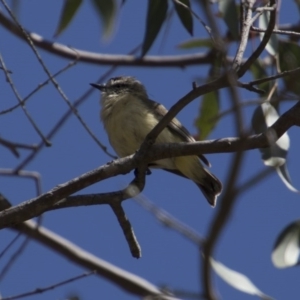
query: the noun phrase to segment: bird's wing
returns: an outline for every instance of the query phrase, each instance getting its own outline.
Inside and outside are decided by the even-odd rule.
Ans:
[[[173,118],[171,122],[167,125],[167,128],[173,133],[180,137],[180,139],[184,142],[195,142],[195,140],[184,126],[175,118]],[[155,111],[156,115],[156,117],[160,120],[165,116],[168,111],[163,105],[149,99],[149,102],[147,102],[148,107],[151,112]],[[206,158],[205,156],[200,154],[198,156],[206,165],[210,167],[210,163],[209,162]]]

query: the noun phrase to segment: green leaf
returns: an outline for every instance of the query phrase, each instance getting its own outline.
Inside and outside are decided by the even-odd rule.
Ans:
[[[290,267],[294,266],[299,263],[299,257],[300,251],[299,247],[300,243],[300,222],[296,221],[287,226],[281,233],[277,239],[273,249],[272,256],[272,261],[274,265],[278,268],[283,268]]]
[[[142,56],[144,56],[148,51],[152,45],[157,36],[166,17],[167,12],[168,8],[168,1],[166,0],[148,0],[148,6],[146,23],[146,27],[143,44],[142,47]]]
[[[269,53],[269,54],[274,56],[275,55],[278,53],[278,39],[276,34],[273,34],[269,40],[265,48]],[[262,29],[266,30],[268,26],[270,18],[270,12],[264,12],[259,18],[259,27]],[[260,40],[262,40],[264,36],[264,33],[260,33]]]
[[[97,12],[98,12],[102,22],[103,26],[103,32],[104,37],[108,37],[112,32],[115,19],[116,9],[116,5],[114,0],[92,0]]]
[[[300,67],[300,46],[297,44],[293,42],[287,41],[280,41],[279,44],[279,57],[280,67],[281,71],[285,71],[292,70],[298,67]],[[287,76],[283,77],[283,80],[287,89],[299,96],[300,92],[299,75],[289,75],[291,76]]]
[[[218,121],[217,117],[219,112],[219,95],[217,91],[213,91],[204,95],[202,101],[200,111],[200,116],[196,119],[195,124],[199,130],[200,134],[199,135],[199,140],[202,140],[206,138],[211,132],[215,127]]]
[[[175,2],[174,3],[176,12],[182,24],[185,28],[190,34],[191,35],[193,35],[193,20],[191,11],[185,7]],[[177,0],[180,2],[184,4],[189,8],[190,8],[190,1],[188,0]]]
[[[64,3],[64,5],[61,14],[59,24],[55,32],[54,36],[56,37],[64,31],[70,23],[75,15],[82,2],[82,0],[65,0]]]
[[[252,72],[254,79],[261,79],[267,77],[268,77],[268,75],[265,68],[264,68],[258,60],[257,60],[251,65],[250,70]],[[270,82],[264,82],[266,83],[259,84],[258,87],[266,92],[267,95],[271,87]]]
[[[212,48],[213,44],[213,41],[210,39],[190,39],[190,40],[180,43],[177,47],[181,49],[188,49],[199,48],[203,47]]]
[[[220,0],[219,3],[219,11],[220,11],[225,22],[232,36],[235,40],[239,40],[239,19],[235,2],[235,0]]]

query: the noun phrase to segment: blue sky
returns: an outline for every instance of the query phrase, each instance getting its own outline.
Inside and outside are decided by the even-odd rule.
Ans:
[[[132,259],[120,228],[111,210],[105,206],[82,207],[49,212],[43,216],[43,225],[97,256],[117,266],[144,278],[154,284],[177,290],[201,291],[199,272],[201,263],[198,251],[194,245],[174,232],[162,226],[147,212],[132,200],[127,200],[124,206],[142,248],[142,259]],[[298,268],[276,269],[270,260],[272,248],[277,236],[285,226],[299,217],[299,195],[289,192],[274,173],[250,190],[240,196],[232,215],[217,245],[214,257],[229,267],[246,275],[265,293],[277,299],[295,299],[298,293]],[[40,172],[43,192],[97,167],[111,160],[93,141],[73,115],[51,141],[52,147],[44,148],[25,169]],[[128,1],[118,16],[114,33],[110,39],[105,41],[101,37],[101,24],[90,2],[85,0],[73,23],[55,41],[80,49],[99,53],[126,54],[141,42],[144,33],[146,6],[142,1]],[[211,208],[195,185],[185,179],[160,171],[154,171],[148,178],[143,194],[157,205],[191,227],[204,237],[218,208]],[[50,285],[76,275],[82,274],[85,270],[35,242],[31,242],[4,278],[1,285],[1,296],[8,296]],[[150,98],[162,103],[168,108],[190,90],[192,81],[207,76],[207,67],[195,66],[186,68],[120,67],[112,75],[134,75],[146,85]],[[13,71],[12,78],[20,94],[25,96],[47,77],[28,46],[0,26],[1,44],[1,53],[8,69]],[[53,37],[60,15],[61,3],[57,1],[41,1],[34,0],[21,2],[18,18],[25,28],[53,41]],[[93,276],[37,296],[36,299],[64,299],[73,292],[84,299],[94,299],[95,295],[104,299],[134,299],[132,295],[126,293],[105,279]],[[28,100],[27,108],[43,132],[47,133],[68,108],[55,89],[49,84]],[[57,80],[70,100],[74,101],[88,89],[90,82],[95,82],[110,67],[77,62],[76,66],[59,76]],[[39,143],[39,138],[19,108],[12,113],[0,116],[1,137],[24,143]],[[175,17],[167,35],[160,34],[149,55],[171,55],[187,53],[175,48],[179,43],[190,38]],[[14,205],[36,196],[33,182],[29,179],[1,177],[1,191]],[[78,109],[81,115],[98,138],[112,151],[99,118],[99,95],[96,90]],[[295,186],[300,188],[298,177],[299,129],[293,128],[289,131],[291,146],[288,158],[288,167]],[[133,173],[104,181],[83,190],[80,194],[114,191],[124,187],[133,179]],[[264,168],[259,152],[255,150],[247,152],[239,182],[243,182]],[[206,155],[212,165],[211,171],[224,183],[229,173],[231,154]],[[193,122],[199,113],[200,101],[196,99],[177,116],[192,134],[197,132]],[[232,116],[226,115],[208,138],[215,139],[236,135]],[[214,282],[223,299],[252,299],[253,297],[234,290],[215,275]],[[17,160],[7,149],[0,147],[1,168],[13,169],[28,155],[26,150],[21,151],[21,157]],[[70,60],[39,50],[49,70],[54,73],[66,65]],[[1,96],[0,110],[10,107],[17,102],[3,76],[0,82]],[[293,1],[287,1],[280,14],[280,23],[298,22],[298,12]],[[227,90],[222,90],[220,100],[222,111],[231,106],[230,95]],[[1,231],[1,250],[16,234],[8,229]],[[249,127],[254,107],[249,105],[244,111],[245,124]],[[255,94],[240,89],[240,96],[243,100],[258,99]],[[200,24],[195,21],[195,36],[206,37],[206,33]],[[280,109],[285,112],[293,103],[287,102]],[[0,261],[2,268],[9,254]],[[243,82],[252,78],[246,75]]]

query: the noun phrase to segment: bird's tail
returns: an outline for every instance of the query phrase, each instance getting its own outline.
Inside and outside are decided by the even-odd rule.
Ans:
[[[194,181],[197,186],[198,186],[209,203],[212,207],[215,207],[217,200],[218,195],[221,193],[222,189],[222,183],[214,175],[204,168],[202,169],[205,173],[203,177],[201,179],[201,183]]]

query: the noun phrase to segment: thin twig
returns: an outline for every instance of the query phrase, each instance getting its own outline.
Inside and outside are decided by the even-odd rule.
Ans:
[[[21,256],[21,255],[24,251],[28,244],[30,240],[30,238],[29,237],[25,237],[25,239],[16,251],[15,251],[6,264],[5,264],[0,273],[0,281],[3,281],[3,279],[6,274],[14,263],[16,262],[17,258]]]
[[[20,106],[21,106],[32,96],[44,86],[49,83],[50,79],[49,78],[40,84],[32,91],[25,97],[23,98],[22,102],[16,105],[4,110],[0,111],[0,115],[5,114],[11,112]],[[61,74],[68,69],[73,66],[77,63],[77,61],[73,61],[71,62],[70,62],[64,67],[56,73],[52,75],[54,76],[52,77],[56,77]]]
[[[238,87],[240,87],[252,92],[254,92],[262,95],[266,93],[265,90],[263,90],[259,88],[253,86],[248,83],[243,83],[239,81],[236,82],[236,83]]]
[[[245,182],[239,185],[236,189],[236,194],[239,195],[246,192],[247,191],[252,187],[260,183],[268,176],[275,174],[276,171],[275,168],[270,167],[266,167],[262,170],[260,171]]]
[[[72,116],[72,112],[70,108],[59,120],[55,125],[50,131],[47,136],[48,139],[52,139],[65,122],[67,121],[70,116]],[[16,171],[23,169],[35,156],[43,147],[45,145],[42,143],[40,143],[36,152],[31,153],[20,165],[16,167]],[[94,88],[90,88],[73,103],[73,107],[77,108],[78,107],[96,90]],[[118,67],[119,66],[115,65],[110,68],[101,76],[99,78],[96,82],[102,82],[114,72]],[[101,145],[101,146],[97,143],[100,147],[108,156],[112,158],[116,158],[116,156],[110,153],[107,149],[107,147],[102,144]],[[139,49],[140,45],[137,46],[130,52],[134,53]]]
[[[240,102],[238,105],[242,107],[253,105],[259,105],[265,103],[266,101],[263,97],[262,99],[252,100]],[[214,117],[211,118],[210,121],[213,122],[216,120],[218,120],[231,113],[235,111],[236,109],[236,107],[234,106],[230,108],[220,112],[219,114]]]
[[[4,71],[4,73],[6,77],[6,79],[10,85],[14,93],[26,116],[29,121],[45,144],[47,146],[51,146],[51,142],[48,140],[46,138],[41,131],[27,110],[26,105],[25,107],[24,103],[22,104],[23,101],[16,88],[8,72],[7,71],[5,64],[2,58],[1,53],[0,56],[0,62]],[[2,1],[4,0],[0,0]]]
[[[288,76],[299,73],[300,71],[300,67],[297,68],[293,70],[285,71],[284,71],[276,75],[271,76],[264,78],[252,81],[246,84],[250,86],[257,85],[274,80],[280,78],[287,76]]]
[[[130,249],[132,256],[136,258],[141,258],[141,248],[138,242],[133,229],[130,222],[127,217],[122,207],[121,202],[122,201],[129,198],[135,197],[143,191],[145,184],[145,180],[147,168],[147,164],[141,162],[138,167],[135,171],[135,178],[122,192],[123,195],[119,202],[114,201],[114,202],[109,204],[116,216],[120,226],[122,229],[126,240]]]
[[[261,42],[257,48],[247,60],[239,69],[237,73],[238,78],[242,77],[245,73],[250,67],[258,58],[260,55],[264,50],[271,36],[276,24],[276,9],[274,9],[274,10],[270,12],[270,18],[268,26],[266,31]],[[276,0],[270,0],[270,6],[274,8],[276,7]]]
[[[81,124],[89,134],[92,138],[101,148],[105,148],[97,138],[91,130],[84,121],[77,110],[72,104],[68,98],[65,94],[62,89],[58,83],[52,75],[46,66],[44,62],[36,48],[31,38],[26,31],[21,25],[11,10],[6,3],[5,0],[1,0],[1,1],[5,7],[11,17],[17,25],[22,33],[25,37],[27,42],[31,48],[35,55],[38,61],[42,67],[44,71],[48,76],[50,80],[58,92],[67,104],[71,110],[72,112],[77,118]],[[73,49],[72,49],[76,54],[76,60],[80,59],[79,58],[79,54]]]
[[[282,30],[276,29],[274,29],[272,33],[273,34],[285,35],[292,36],[300,36],[300,33],[299,32],[289,31]],[[266,31],[266,29],[262,29],[257,27],[252,26],[251,29],[251,31],[263,33],[267,32]]]
[[[89,271],[91,272],[86,272],[82,274],[54,284],[50,286],[40,288],[36,288],[35,290],[12,296],[8,297],[0,298],[3,300],[13,300],[23,298],[34,295],[41,294],[50,290],[56,289],[56,288],[67,284],[81,279],[92,275],[96,274],[96,271]]]
[[[127,242],[132,255],[135,258],[140,258],[141,256],[141,248],[136,237],[133,229],[129,220],[126,215],[124,210],[121,205],[121,203],[116,203],[118,204],[111,204],[110,206],[112,209],[114,213],[117,218],[119,224],[122,229],[124,235]]]
[[[42,194],[41,179],[41,177],[39,173],[35,171],[30,171],[22,170],[17,173],[14,170],[10,169],[1,169],[0,167],[0,176],[11,176],[28,178],[33,180],[35,184],[36,191],[36,195],[38,196]]]
[[[190,227],[183,223],[167,212],[161,208],[157,206],[143,195],[140,194],[133,199],[146,210],[150,212],[161,224],[175,231],[199,247],[205,242],[204,238],[200,236],[197,232]]]
[[[0,144],[6,147],[17,157],[21,156],[20,155],[17,149],[20,148],[20,149],[35,150],[37,149],[37,145],[29,145],[21,143],[13,142],[7,140],[0,137]]]
[[[0,143],[3,144],[7,145],[8,147],[8,145],[12,147],[17,148],[31,150],[35,150],[37,147],[37,145],[30,145],[22,143],[16,142],[12,142],[2,138],[0,138]]]
[[[0,258],[2,258],[4,255],[11,247],[19,238],[21,235],[21,233],[18,233],[12,240],[2,251],[0,254]]]

